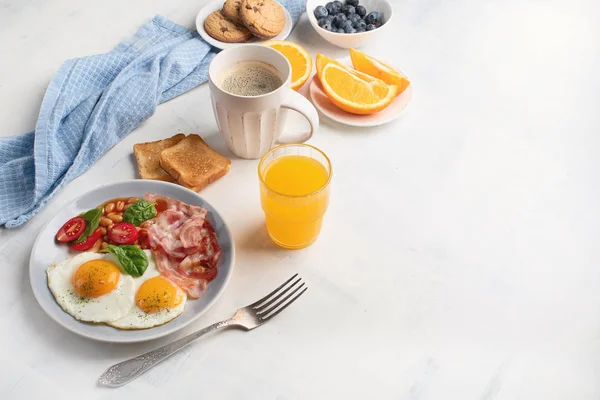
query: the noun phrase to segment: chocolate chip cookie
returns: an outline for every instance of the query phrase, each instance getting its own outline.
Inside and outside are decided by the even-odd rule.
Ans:
[[[252,37],[252,33],[245,26],[236,24],[227,19],[223,14],[221,10],[217,10],[208,16],[204,23],[204,27],[207,33],[216,40],[229,43],[235,43],[244,42],[248,40]]]
[[[223,6],[222,12],[225,16],[229,20],[239,25],[244,24],[240,15],[240,9],[242,0],[227,0]]]
[[[256,36],[265,39],[270,39],[278,35],[282,31],[285,24],[285,15],[281,6],[273,0],[242,0],[240,14],[245,26]]]

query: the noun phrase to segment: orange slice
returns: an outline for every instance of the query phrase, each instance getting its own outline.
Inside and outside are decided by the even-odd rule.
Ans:
[[[351,48],[350,50],[350,54],[353,65],[356,70],[360,71],[379,79],[390,85],[398,85],[398,94],[402,93],[409,85],[410,81],[398,71],[392,67],[366,54]]]
[[[382,110],[388,106],[394,99],[398,90],[398,86],[394,85],[389,85],[380,80],[342,66],[337,63],[326,63],[322,68],[320,76],[321,82],[324,90],[329,99],[337,106],[341,109],[350,113],[362,115],[373,114]]]
[[[294,90],[301,88],[308,79],[312,71],[312,59],[306,50],[296,43],[289,41],[282,40],[280,41],[269,41],[261,43],[278,51],[284,55],[288,60],[292,68],[291,88]]]
[[[351,68],[335,60],[321,54],[318,54],[316,59],[317,75],[320,80],[324,66],[331,63],[345,69],[352,74],[353,74],[366,81],[371,82],[378,79],[372,77],[367,74],[361,72]]]
[[[317,75],[320,80],[323,69],[327,64],[332,63],[339,66],[348,69],[350,69],[337,61],[326,56],[320,53],[318,53],[316,57],[316,63]]]

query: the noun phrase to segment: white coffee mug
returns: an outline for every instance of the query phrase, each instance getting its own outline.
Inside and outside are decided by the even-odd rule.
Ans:
[[[317,131],[319,124],[319,118],[316,109],[307,99],[295,91],[291,89],[291,67],[287,59],[279,52],[269,47],[252,44],[245,44],[221,51],[213,60],[209,67],[209,83],[213,108],[218,127],[227,144],[230,151],[239,157],[247,159],[259,159],[277,143],[299,143],[307,141]],[[220,88],[223,72],[229,69],[240,61],[260,61],[271,65],[278,71],[284,82],[280,87],[269,93],[257,96],[245,96],[233,94],[225,91]],[[310,125],[310,131],[295,137],[281,138],[282,133],[286,120],[286,114],[288,109],[297,111],[307,119]]]

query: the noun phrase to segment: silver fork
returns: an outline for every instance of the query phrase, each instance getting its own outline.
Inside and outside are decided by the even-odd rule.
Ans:
[[[295,274],[275,290],[259,300],[245,307],[238,309],[232,318],[214,324],[157,349],[123,362],[114,365],[108,368],[99,378],[99,384],[110,387],[120,387],[130,382],[200,337],[221,328],[232,326],[241,328],[247,331],[251,330],[267,322],[286,308],[305,292],[307,288],[301,278]]]

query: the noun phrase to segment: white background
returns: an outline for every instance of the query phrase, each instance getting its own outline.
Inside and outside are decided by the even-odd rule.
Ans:
[[[194,325],[172,338],[137,345],[110,345],[88,341],[60,328],[42,312],[32,295],[27,275],[29,254],[37,231],[61,206],[99,184],[136,177],[131,145],[183,133],[198,132],[220,151],[226,152],[213,118],[206,84],[160,107],[153,116],[49,202],[44,211],[19,230],[0,229],[0,399],[40,398],[89,399],[332,399],[336,398],[425,399],[596,399],[600,397],[600,156],[600,5],[597,1],[481,0],[393,0],[397,15],[384,40],[363,49],[403,69],[414,83],[414,98],[400,120],[376,129],[352,129],[326,121],[312,142],[330,155],[334,168],[331,203],[320,239],[308,249],[294,252],[276,249],[265,234],[259,200],[256,162],[233,159],[230,173],[201,192],[221,212],[234,233],[238,254],[234,276],[220,301]],[[14,135],[33,129],[46,85],[65,59],[108,51],[158,13],[191,28],[203,1],[115,0],[88,2],[73,0],[0,0],[0,135]],[[309,292],[276,319],[253,332],[227,331],[208,337],[124,388],[113,390],[96,387],[96,380],[104,368],[231,315],[234,310],[258,298],[295,271],[309,281]],[[325,43],[310,27],[305,15],[291,36],[313,55],[320,51],[336,58],[348,54]]]

